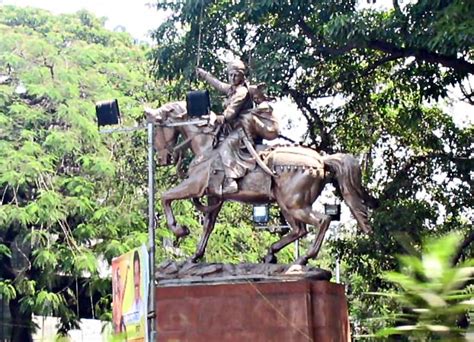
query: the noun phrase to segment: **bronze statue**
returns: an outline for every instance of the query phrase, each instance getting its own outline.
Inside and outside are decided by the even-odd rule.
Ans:
[[[239,60],[235,60],[228,63],[227,70],[230,84],[222,82],[217,79],[209,73],[198,67],[196,71],[198,76],[202,78],[217,90],[225,94],[227,99],[224,102],[224,110],[222,114],[217,116],[211,114],[210,124],[213,125],[215,121],[222,126],[219,147],[217,150],[220,155],[225,175],[222,191],[223,194],[230,194],[238,191],[238,185],[236,180],[244,176],[247,172],[255,167],[255,164],[258,160],[250,138],[256,139],[258,133],[255,128],[257,128],[252,119],[254,117],[252,97],[250,93],[249,87],[245,80],[245,64]],[[254,97],[260,98],[263,93],[261,91],[257,94],[258,88],[253,87]],[[247,148],[253,153],[248,154]],[[255,136],[252,136],[252,130]]]
[[[248,136],[250,136],[254,141],[260,138],[261,139],[272,140],[278,138],[280,132],[278,120],[274,115],[272,106],[269,102],[276,99],[266,96],[264,91],[267,86],[263,83],[256,85],[250,85],[248,88],[252,99],[256,107],[252,109],[247,113],[242,113],[241,120]]]
[[[165,165],[173,151],[178,135],[182,135],[195,156],[188,172],[188,177],[177,186],[162,193],[162,202],[168,226],[179,240],[190,233],[188,229],[176,223],[171,204],[174,200],[193,199],[197,208],[205,213],[203,232],[195,253],[190,259],[194,263],[204,255],[206,246],[214,227],[217,216],[224,201],[229,200],[251,203],[277,203],[291,228],[290,232],[271,246],[264,258],[264,263],[276,262],[275,254],[290,243],[308,234],[306,224],[319,228],[316,239],[306,255],[300,257],[295,263],[303,265],[317,256],[330,222],[329,217],[312,209],[312,204],[320,194],[324,186],[332,177],[336,178],[341,193],[361,229],[368,234],[372,231],[368,221],[368,202],[370,197],[361,184],[361,172],[357,161],[353,156],[346,154],[322,155],[311,149],[298,146],[275,146],[259,152],[260,160],[271,173],[266,172],[259,164],[255,165],[247,155],[244,163],[234,168],[236,162],[226,155],[229,146],[224,144],[217,145],[217,151],[212,148],[217,135],[217,131],[195,125],[170,127],[158,127],[156,135],[156,147],[160,164]],[[159,123],[188,121],[184,102],[176,102],[153,110],[146,110],[149,119]],[[223,179],[230,176],[242,177],[237,180],[237,192],[227,192],[222,190]],[[232,139],[238,141],[250,134],[243,129],[236,129]],[[242,120],[252,110],[245,107],[239,107]],[[278,131],[278,124],[268,126],[268,134],[275,134],[274,130]],[[199,199],[205,196],[209,197],[207,206],[203,205]],[[246,172],[227,173],[229,165],[233,171],[244,169]],[[234,109],[223,113],[234,113],[238,111]],[[242,89],[242,93],[247,97],[247,92]],[[271,114],[266,116],[272,118]]]

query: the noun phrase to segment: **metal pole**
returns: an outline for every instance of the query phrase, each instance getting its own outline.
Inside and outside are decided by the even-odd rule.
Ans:
[[[150,125],[148,122],[147,126],[141,125],[140,125],[133,127],[127,127],[111,128],[103,129],[99,130],[99,133],[104,134],[122,132],[135,132],[133,131],[141,130],[146,128]],[[193,125],[199,125],[206,124],[209,122],[206,120],[188,120],[190,121],[179,122],[175,122],[156,124],[157,126],[166,127],[175,127]]]
[[[295,239],[294,246],[294,255],[296,261],[298,259],[300,255],[299,246],[299,239],[297,239],[296,241]]]
[[[148,328],[149,342],[155,341],[156,329],[156,314],[155,310],[156,306],[155,297],[155,286],[154,282],[155,270],[155,213],[154,209],[155,199],[155,176],[154,174],[155,170],[154,147],[154,127],[153,123],[147,123],[148,139],[148,221],[149,255],[149,291],[148,312],[149,324]]]
[[[340,263],[339,258],[336,258],[335,272],[336,274],[336,283],[340,283]],[[339,229],[339,224],[336,224],[335,227],[335,239],[338,239]]]

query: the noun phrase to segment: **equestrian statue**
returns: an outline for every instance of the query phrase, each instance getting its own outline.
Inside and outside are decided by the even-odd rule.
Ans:
[[[291,230],[278,241],[272,244],[263,259],[267,264],[276,262],[275,254],[292,242],[308,234],[307,224],[318,229],[316,238],[305,255],[298,258],[294,263],[304,265],[312,258],[316,258],[331,220],[329,216],[315,211],[312,205],[328,182],[335,180],[344,200],[348,205],[360,228],[367,234],[372,231],[368,221],[368,209],[373,203],[373,199],[362,186],[360,166],[352,155],[339,153],[331,155],[323,155],[310,148],[299,146],[265,146],[260,144],[262,139],[271,140],[279,137],[279,126],[270,104],[271,98],[266,97],[264,84],[248,85],[245,78],[245,65],[238,59],[229,63],[227,68],[229,83],[222,82],[199,67],[196,74],[226,96],[223,113],[218,115],[212,112],[207,116],[208,124],[172,125],[167,124],[190,121],[185,102],[168,103],[156,109],[144,109],[149,121],[158,123],[154,141],[160,165],[167,165],[177,148],[189,147],[194,155],[185,179],[177,186],[162,193],[162,202],[168,226],[179,240],[189,234],[188,228],[180,225],[176,222],[171,205],[174,200],[192,199],[198,210],[204,212],[203,232],[195,252],[189,260],[195,262],[202,258],[223,202],[228,200],[254,204],[277,203]],[[207,196],[206,206],[200,201]],[[184,141],[178,144],[180,134]]]

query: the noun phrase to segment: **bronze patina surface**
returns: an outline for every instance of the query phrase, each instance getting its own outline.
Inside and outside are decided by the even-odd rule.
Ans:
[[[251,203],[277,203],[291,228],[289,233],[271,245],[263,260],[268,263],[276,262],[275,254],[290,243],[308,234],[307,225],[311,225],[318,229],[316,238],[306,255],[301,256],[295,263],[303,265],[317,256],[330,222],[330,217],[314,210],[312,205],[328,181],[335,179],[345,202],[349,207],[359,226],[365,233],[371,233],[371,228],[368,222],[368,208],[371,198],[362,185],[360,168],[356,159],[348,154],[323,155],[312,149],[299,146],[275,146],[267,148],[253,145],[260,138],[277,138],[279,128],[261,84],[256,86],[248,85],[245,79],[245,65],[239,61],[231,61],[228,66],[229,83],[222,82],[198,67],[197,74],[215,88],[226,95],[222,116],[211,113],[208,125],[165,125],[187,122],[188,118],[184,102],[169,103],[157,109],[145,109],[149,121],[160,123],[156,130],[155,145],[160,165],[168,165],[172,156],[185,146],[189,146],[195,156],[188,170],[187,177],[177,186],[163,193],[162,200],[168,226],[178,239],[189,234],[189,230],[176,222],[171,206],[172,201],[192,198],[198,209],[204,212],[204,231],[195,253],[190,259],[193,263],[203,256],[223,202],[229,200]],[[205,197],[209,200],[207,206],[202,205],[199,199]],[[183,136],[184,141],[177,146],[178,136]],[[251,101],[256,103],[255,109]]]
[[[368,234],[372,231],[368,221],[368,208],[371,198],[362,185],[360,168],[358,162],[352,155],[346,154],[322,155],[311,149],[299,146],[274,146],[260,152],[268,167],[274,172],[273,177],[261,171],[257,165],[238,180],[242,186],[236,193],[227,194],[222,192],[223,167],[220,150],[222,145],[215,146],[216,129],[195,125],[158,128],[156,135],[156,147],[160,162],[168,162],[179,135],[183,137],[196,157],[189,169],[187,177],[177,186],[164,192],[161,197],[168,226],[179,239],[186,236],[190,231],[176,222],[171,206],[172,201],[183,199],[194,199],[199,209],[205,212],[203,228],[204,232],[199,242],[195,254],[189,259],[195,262],[203,256],[209,237],[213,230],[217,216],[224,201],[229,200],[251,203],[277,203],[291,228],[289,233],[270,246],[267,254],[264,258],[264,262],[276,262],[275,254],[288,244],[308,234],[307,225],[312,225],[318,230],[316,238],[306,255],[301,256],[295,263],[303,265],[311,258],[315,258],[319,251],[330,222],[330,217],[314,210],[311,206],[332,176],[336,179],[341,193],[361,229]],[[160,123],[180,122],[188,120],[184,103],[176,102],[148,112],[150,119]],[[208,196],[208,207],[201,205],[198,199]],[[252,189],[251,184],[263,184]]]

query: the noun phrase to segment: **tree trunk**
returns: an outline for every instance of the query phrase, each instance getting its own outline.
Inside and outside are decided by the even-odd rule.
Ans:
[[[33,342],[32,334],[34,327],[32,319],[32,312],[26,313],[21,312],[19,302],[21,298],[17,298],[10,300],[9,304],[11,317],[12,330],[11,331],[11,342]]]

